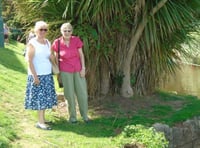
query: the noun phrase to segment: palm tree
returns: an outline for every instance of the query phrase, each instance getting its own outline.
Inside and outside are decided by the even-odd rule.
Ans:
[[[186,55],[186,52],[180,46],[188,37],[188,33],[195,28],[191,25],[197,21],[196,9],[192,6],[200,6],[198,0],[193,0],[193,2],[186,0],[126,0],[122,1],[110,0],[96,0],[92,1],[88,0],[62,0],[52,1],[48,0],[44,1],[21,0],[17,0],[14,2],[18,11],[17,16],[21,18],[22,22],[28,26],[32,25],[33,22],[39,19],[43,19],[49,22],[52,31],[48,35],[53,39],[59,35],[59,28],[62,23],[66,21],[69,21],[75,24],[75,33],[79,35],[83,40],[85,45],[84,51],[86,55],[86,59],[88,70],[88,84],[90,95],[95,95],[106,94],[110,92],[116,93],[120,92],[122,96],[129,97],[135,94],[133,93],[142,95],[150,93],[154,91],[163,72],[173,72],[175,67],[179,65],[173,60],[178,58],[176,54],[177,51]]]

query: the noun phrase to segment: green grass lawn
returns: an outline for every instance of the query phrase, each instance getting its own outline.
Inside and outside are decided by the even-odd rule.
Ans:
[[[54,124],[52,126],[54,130],[50,131],[44,131],[37,129],[34,127],[36,120],[36,112],[32,111],[26,111],[23,106],[24,100],[24,95],[26,84],[26,63],[24,57],[22,56],[24,47],[24,45],[16,42],[11,42],[10,44],[6,45],[4,49],[0,49],[0,56],[1,54],[0,63],[0,102],[1,100],[0,109],[0,147],[6,147],[10,146],[17,147],[78,147],[116,147],[112,140],[113,132],[113,128],[102,121],[100,119],[91,124],[86,124],[81,121],[77,125],[72,125],[67,122],[67,117],[58,117],[56,113],[50,110],[47,111],[47,115],[49,119],[54,121]],[[60,91],[56,85],[57,90]]]
[[[49,147],[62,148],[68,147],[73,148],[113,148],[120,147],[118,139],[118,134],[128,125],[134,125],[138,124],[143,126],[150,127],[153,123],[158,122],[165,123],[171,126],[179,122],[185,121],[187,119],[200,114],[200,101],[197,97],[191,96],[174,95],[162,92],[157,93],[157,98],[163,104],[154,103],[149,107],[139,109],[135,112],[129,111],[128,115],[120,108],[118,102],[108,102],[103,105],[108,107],[107,108],[115,110],[113,114],[109,116],[100,115],[95,112],[95,107],[90,106],[89,112],[93,120],[91,124],[86,124],[81,121],[77,124],[71,124],[67,122],[67,116],[60,116],[57,112],[50,110],[46,112],[48,119],[53,121],[52,127],[53,131],[43,131],[34,127],[36,120],[36,112],[24,110],[24,95],[26,84],[26,63],[23,55],[24,45],[16,42],[11,42],[10,44],[6,45],[4,49],[0,49],[0,102],[0,147],[5,148],[9,147],[20,148],[27,148],[25,147],[34,148],[39,147],[45,148]],[[178,106],[169,105],[171,102],[175,102],[180,101],[182,105]],[[61,92],[56,83],[55,82],[57,91]],[[134,97],[129,100],[134,101],[138,99]],[[155,98],[151,98],[153,102]],[[142,98],[141,101],[146,99]]]

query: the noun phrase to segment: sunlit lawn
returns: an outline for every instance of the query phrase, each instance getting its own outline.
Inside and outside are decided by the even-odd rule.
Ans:
[[[36,120],[36,113],[32,111],[28,111],[24,110],[24,94],[26,83],[26,63],[23,55],[24,45],[12,41],[11,44],[5,46],[5,49],[0,49],[0,115],[0,147],[10,147],[8,146],[17,147],[56,147],[63,148],[61,147],[84,148],[115,148],[120,146],[116,141],[117,130],[123,130],[124,127],[129,124],[142,124],[146,126],[150,126],[156,122],[160,122],[172,125],[177,122],[181,122],[196,115],[200,115],[200,101],[198,98],[191,96],[178,96],[160,92],[160,98],[164,101],[182,100],[184,102],[184,106],[178,110],[175,109],[168,105],[163,105],[155,104],[150,110],[144,109],[138,110],[138,112],[128,118],[121,113],[120,116],[115,116],[105,117],[94,113],[92,108],[90,108],[90,115],[93,119],[92,123],[88,124],[83,123],[81,119],[79,119],[79,123],[74,125],[67,122],[67,115],[60,117],[57,111],[47,110],[47,115],[48,119],[53,121],[52,127],[53,131],[44,131],[37,129],[34,127]],[[56,83],[56,89],[59,91],[63,91],[58,88]],[[119,106],[112,104],[115,109]],[[111,103],[107,105],[111,107]]]

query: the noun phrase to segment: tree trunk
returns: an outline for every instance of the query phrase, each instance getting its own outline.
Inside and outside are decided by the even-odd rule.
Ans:
[[[108,64],[104,61],[106,60],[102,60],[101,65],[102,65],[100,69],[100,95],[107,95],[109,91],[110,87],[110,72],[109,72],[110,70]]]
[[[134,52],[138,42],[141,36],[147,22],[147,17],[143,17],[143,18],[142,22],[141,22],[133,35],[132,34],[130,45],[130,49],[128,50],[127,57],[124,63],[123,70],[124,76],[125,74],[122,85],[121,94],[124,97],[131,97],[133,95],[133,91],[131,87],[130,78],[130,73],[131,63],[133,55]]]
[[[145,12],[143,18],[141,22],[136,29],[137,30],[132,30],[132,35],[130,45],[130,49],[128,50],[126,62],[125,60],[123,67],[123,72],[125,76],[123,80],[121,91],[121,95],[125,97],[131,97],[133,94],[133,89],[131,88],[130,77],[131,64],[132,58],[138,42],[139,41],[141,36],[148,21],[148,16]],[[151,10],[150,14],[151,16],[155,14],[159,9],[163,7],[168,0],[162,0]]]

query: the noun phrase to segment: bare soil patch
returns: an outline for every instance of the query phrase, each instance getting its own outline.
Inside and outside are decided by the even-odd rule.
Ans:
[[[154,94],[154,95],[142,97],[138,96],[135,96],[131,98],[128,98],[122,97],[118,95],[112,96],[108,96],[100,98],[96,100],[91,100],[89,103],[91,107],[95,112],[97,114],[104,116],[109,116],[118,114],[119,112],[123,113],[123,117],[125,115],[129,116],[131,114],[133,115],[140,110],[144,109],[149,110],[155,105],[171,106],[172,108],[177,110],[181,108],[186,103],[182,100],[178,100],[168,101],[161,99],[160,98],[158,95]]]
[[[182,108],[185,103],[184,100],[167,100],[161,99],[159,95],[155,94],[154,95],[142,97],[140,96],[135,96],[131,98],[127,98],[117,95],[100,97],[96,99],[90,99],[89,102],[89,109],[93,109],[92,110],[93,115],[98,115],[106,117],[116,116],[117,114],[118,118],[121,115],[126,118],[127,117],[128,118],[139,112],[139,110],[151,110],[153,106],[158,105],[165,106],[169,106],[173,108],[174,110],[178,110]],[[59,94],[58,97],[58,107],[54,108],[57,113],[61,116],[67,116],[68,112],[67,111],[67,102],[64,98],[63,94]],[[77,108],[77,113],[79,113],[78,109],[78,105]]]

